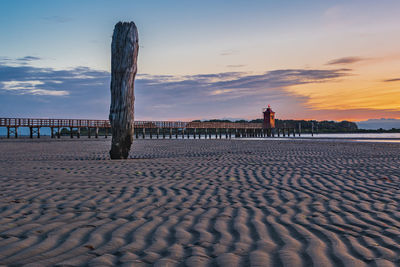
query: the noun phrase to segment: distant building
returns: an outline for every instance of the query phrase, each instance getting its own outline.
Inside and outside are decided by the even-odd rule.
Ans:
[[[275,128],[275,113],[271,108],[269,104],[268,107],[264,109],[263,110],[264,119],[263,122],[263,128],[266,129],[271,129]]]

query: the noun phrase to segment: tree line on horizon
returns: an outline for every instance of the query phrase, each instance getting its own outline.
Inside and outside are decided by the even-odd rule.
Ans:
[[[330,121],[324,120],[326,121],[306,120],[287,120],[275,119],[275,124],[276,128],[294,128],[298,129],[300,124],[302,132],[311,132],[313,128],[315,132],[325,133],[330,133],[335,132],[339,133],[348,132],[355,132],[360,131],[356,123],[348,121],[339,121],[341,122],[334,121]],[[210,120],[204,120],[201,122],[219,122],[242,123],[263,123],[263,119],[245,120],[239,120],[233,121],[225,119],[212,119]],[[196,120],[193,122],[200,122],[200,120]]]

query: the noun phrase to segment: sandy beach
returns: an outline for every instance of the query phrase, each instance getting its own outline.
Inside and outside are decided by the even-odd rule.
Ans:
[[[0,140],[0,264],[10,266],[213,266],[400,266],[400,144],[316,141],[197,140],[135,140],[129,160],[109,161],[110,139],[21,140]]]

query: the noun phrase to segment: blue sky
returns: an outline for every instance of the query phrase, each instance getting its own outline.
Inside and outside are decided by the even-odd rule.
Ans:
[[[398,14],[400,2],[396,1],[160,1],[22,1],[15,0],[0,3],[0,104],[0,117],[17,117],[107,118],[109,106],[110,45],[113,28],[118,21],[134,21],[138,27],[140,44],[135,108],[136,118],[144,120],[179,120],[221,118],[256,118],[261,116],[261,109],[269,103],[277,112],[278,118],[356,120],[383,118],[400,118],[400,100],[399,79],[400,55],[397,51],[400,44],[400,20]]]

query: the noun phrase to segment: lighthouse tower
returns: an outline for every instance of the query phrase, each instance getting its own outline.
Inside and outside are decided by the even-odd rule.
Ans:
[[[264,117],[263,124],[263,128],[266,129],[274,129],[275,127],[275,113],[271,108],[269,104],[268,107],[264,109],[263,110],[263,119]]]

